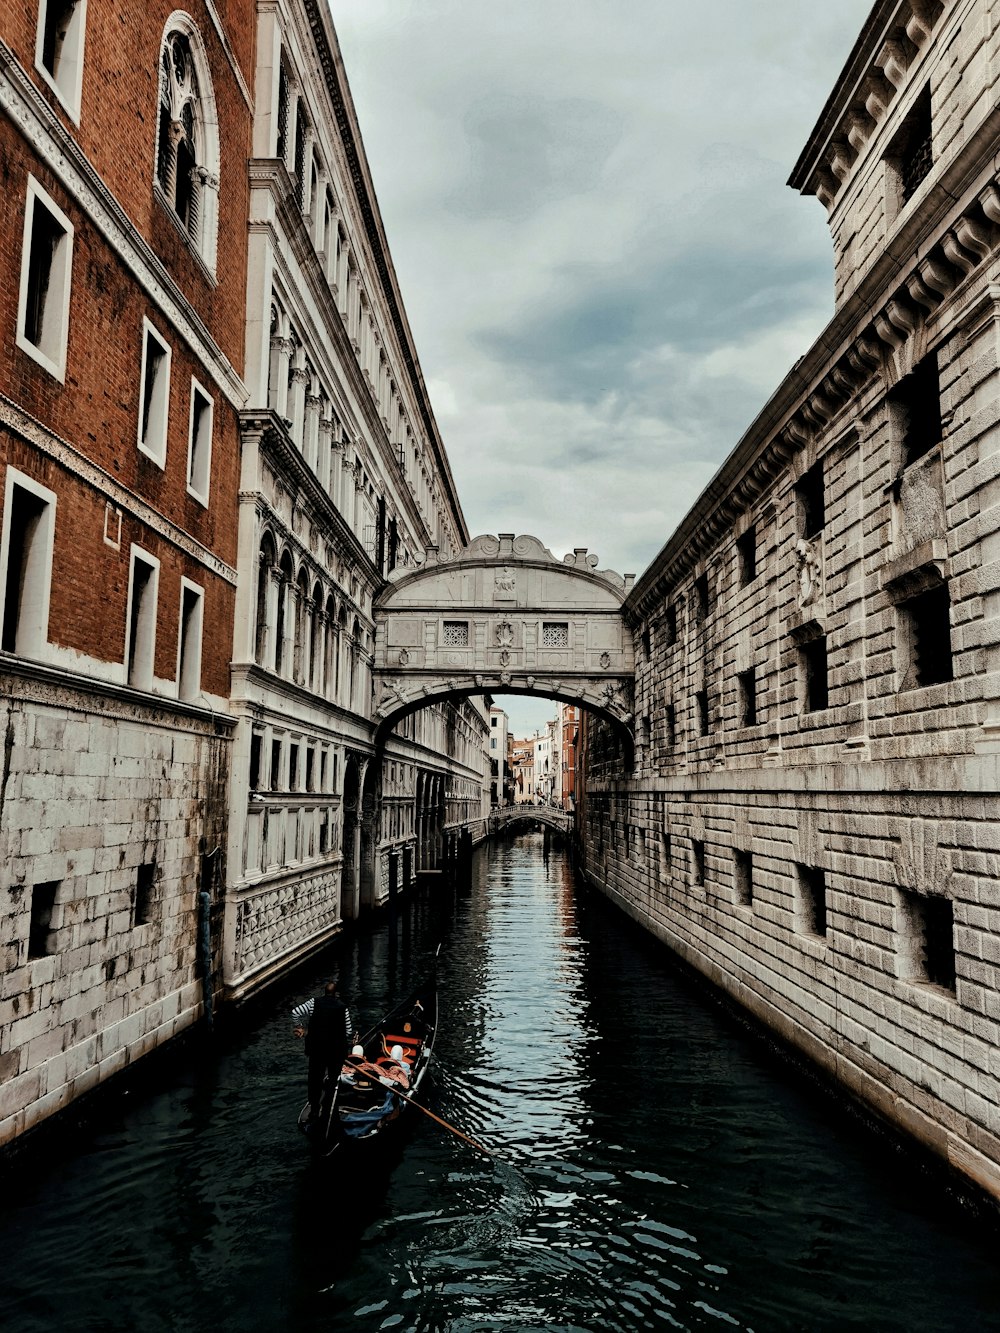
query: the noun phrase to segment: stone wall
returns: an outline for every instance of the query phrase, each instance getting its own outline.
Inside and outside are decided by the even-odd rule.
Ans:
[[[215,895],[222,876],[214,861],[225,838],[228,725],[210,714],[137,702],[122,690],[120,697],[84,688],[57,671],[29,668],[8,671],[0,701],[4,754],[0,808],[0,852],[6,871],[0,895],[3,977],[0,1000],[0,1143],[6,1142],[193,1023],[200,1014],[204,996],[197,955],[198,894],[201,887]]]
[[[635,763],[630,769],[602,723],[587,727],[587,784],[580,813],[586,876],[731,996],[874,1108],[1000,1198],[1000,871],[1000,380],[998,376],[1000,213],[991,216],[1000,115],[985,112],[961,142],[946,135],[954,105],[980,105],[953,70],[978,68],[970,47],[995,48],[993,6],[926,4],[891,104],[867,139],[854,132],[858,69],[918,6],[881,4],[869,26],[826,110],[797,183],[864,225],[867,194],[919,84],[953,92],[932,100],[935,158],[919,189],[880,232],[875,257],[859,265],[830,325],[785,380],[624,604],[636,644]],[[854,136],[838,185],[825,188],[823,160],[838,134]]]

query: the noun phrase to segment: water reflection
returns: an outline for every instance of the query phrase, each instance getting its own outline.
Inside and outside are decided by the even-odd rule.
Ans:
[[[190,1050],[64,1143],[7,1177],[0,1201],[0,1240],[5,1258],[0,1324],[9,1333],[59,1330],[358,1330],[623,1330],[674,1328],[943,1330],[1000,1328],[1000,1288],[991,1239],[961,1226],[912,1170],[790,1077],[605,903],[576,896],[566,863],[530,836],[478,856],[472,889],[428,895],[341,945],[314,973],[270,996],[206,1057]],[[371,1021],[424,975],[441,940],[442,1020],[432,1092],[434,1110],[490,1147],[499,1160],[484,1157],[422,1116],[385,1160],[312,1164],[293,1126],[307,1074],[301,1048],[289,1035],[288,1011],[336,966],[359,1021]]]

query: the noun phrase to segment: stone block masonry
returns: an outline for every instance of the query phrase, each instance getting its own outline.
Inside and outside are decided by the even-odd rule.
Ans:
[[[960,5],[878,3],[793,175],[793,185],[825,203],[837,247],[837,313],[815,345],[802,357],[624,603],[636,646],[636,755],[629,769],[604,726],[590,722],[585,743],[587,779],[578,801],[584,873],[626,911],[864,1102],[1000,1200],[1000,613],[996,574],[1000,537],[1000,384],[997,347],[1000,207],[996,169],[1000,116],[982,93],[1000,28],[1000,8],[989,0]]]
[[[37,668],[7,674],[0,700],[0,732],[4,739],[4,765],[0,788],[0,852],[6,872],[0,894],[0,937],[6,942],[0,1009],[0,1145],[193,1023],[201,1014],[205,991],[197,965],[197,901],[205,855],[223,844],[226,826],[225,787],[229,725],[184,709],[89,692],[54,671]]]

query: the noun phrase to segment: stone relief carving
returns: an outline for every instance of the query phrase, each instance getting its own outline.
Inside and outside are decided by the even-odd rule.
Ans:
[[[496,631],[496,637],[498,646],[505,649],[511,647],[513,643],[514,634],[513,625],[508,621],[504,621],[497,626]]]
[[[600,657],[599,662],[602,669],[607,670],[611,664],[611,658],[609,653],[605,650]]]
[[[398,658],[399,665],[405,667],[409,662],[409,654],[405,648],[402,648],[399,653]]]
[[[803,539],[798,539],[795,549],[799,590],[796,602],[801,609],[812,605],[821,592],[821,562],[818,546]]]
[[[499,599],[511,599],[515,597],[517,581],[516,571],[506,567],[495,572],[494,590],[495,596]]]
[[[499,662],[502,667],[509,667],[511,660],[511,654],[506,648],[499,654]]]

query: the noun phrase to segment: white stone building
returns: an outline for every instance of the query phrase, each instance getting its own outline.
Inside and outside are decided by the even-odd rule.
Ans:
[[[585,852],[587,876],[700,971],[848,1090],[996,1197],[1000,1194],[1000,613],[996,556],[1000,550],[1000,185],[998,181],[1000,6],[994,0],[879,0],[791,177],[793,185],[827,207],[835,247],[836,311],[828,327],[792,370],[625,602],[636,643],[636,763],[628,776],[608,732],[588,726]]]
[[[233,658],[233,705],[237,721],[232,787],[226,932],[227,987],[240,996],[338,932],[343,922],[380,903],[440,857],[446,828],[482,819],[484,705],[439,703],[406,720],[377,748],[372,713],[373,598],[385,575],[435,547],[446,555],[467,543],[468,534],[426,391],[395,277],[328,7],[319,0],[283,0],[258,5],[247,295],[247,408],[244,413],[239,528],[239,590]]]

